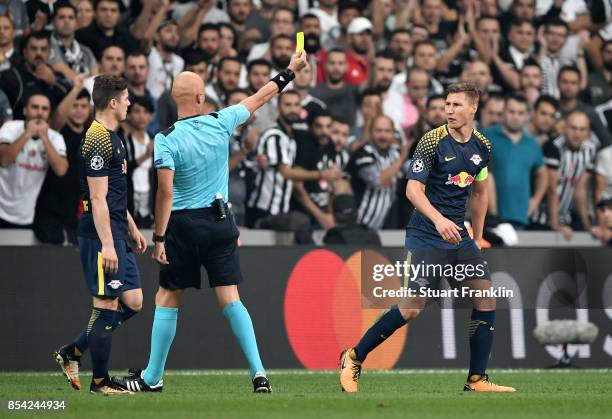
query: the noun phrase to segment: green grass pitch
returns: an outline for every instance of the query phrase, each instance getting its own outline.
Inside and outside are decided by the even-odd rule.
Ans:
[[[517,387],[519,392],[512,394],[474,394],[461,391],[466,373],[456,370],[414,370],[366,371],[362,374],[360,394],[344,394],[340,390],[336,371],[271,370],[269,374],[275,392],[270,395],[253,393],[246,371],[220,370],[170,371],[166,373],[164,391],[160,394],[141,393],[128,396],[105,397],[88,394],[90,375],[80,376],[85,388],[79,392],[72,390],[59,373],[0,373],[0,417],[75,418],[123,418],[127,419],[168,417],[173,419],[194,418],[314,418],[318,419],[339,418],[434,418],[447,417],[455,419],[466,418],[610,418],[612,414],[612,370],[491,370],[491,377],[494,382]],[[8,411],[8,400],[64,400],[66,410],[53,412],[41,410]]]

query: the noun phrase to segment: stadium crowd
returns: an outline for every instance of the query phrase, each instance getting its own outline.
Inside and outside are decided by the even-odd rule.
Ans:
[[[557,230],[569,239],[574,231],[587,231],[606,244],[612,239],[612,6],[605,0],[240,0],[73,0],[0,0],[0,228],[31,228],[41,242],[59,244],[74,242],[80,202],[78,156],[80,142],[93,118],[91,92],[96,74],[123,75],[128,81],[131,105],[121,129],[128,154],[129,208],[140,228],[151,227],[154,210],[153,140],[156,133],[172,126],[178,115],[170,92],[174,78],[184,69],[197,73],[206,83],[206,113],[240,102],[287,66],[295,47],[295,31],[303,31],[310,64],[277,99],[256,112],[234,135],[229,144],[230,197],[237,225],[294,232],[298,243],[312,243],[312,230],[325,229],[325,243],[378,243],[377,229],[404,229],[413,208],[405,196],[405,171],[419,137],[445,122],[445,86],[456,81],[472,81],[482,91],[476,126],[493,144],[493,156],[489,164],[489,213],[486,223],[489,228],[506,222],[516,229]],[[472,180],[450,172],[448,181],[468,185]],[[493,232],[488,235],[493,244],[503,243]]]

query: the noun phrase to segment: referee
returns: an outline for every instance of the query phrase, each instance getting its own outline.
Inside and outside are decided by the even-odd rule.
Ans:
[[[205,97],[205,88],[201,78],[194,73],[184,72],[178,75],[172,87],[172,95],[177,104],[179,119],[175,124],[155,137],[154,163],[158,178],[156,202],[153,258],[161,264],[159,289],[156,295],[156,307],[153,325],[150,358],[145,371],[133,370],[130,376],[113,378],[122,387],[136,391],[162,391],[164,365],[175,334],[179,302],[185,288],[201,288],[200,269],[202,265],[207,269],[210,286],[215,289],[218,301],[248,362],[255,392],[270,393],[271,387],[260,359],[251,318],[239,298],[237,286],[243,279],[240,269],[237,242],[239,232],[227,207],[228,185],[228,143],[236,127],[247,121],[250,115],[280,92],[295,76],[294,72],[307,66],[307,53],[302,52],[293,56],[287,69],[281,72],[258,91],[238,104],[207,115],[202,114]]]

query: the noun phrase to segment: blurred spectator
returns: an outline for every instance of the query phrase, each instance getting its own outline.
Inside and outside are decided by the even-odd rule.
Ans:
[[[502,123],[487,129],[483,130],[483,134],[492,142],[492,172],[495,179],[498,214],[500,221],[511,223],[515,228],[524,229],[528,224],[529,218],[540,204],[546,193],[547,181],[541,148],[532,136],[524,130],[527,123],[529,107],[525,98],[517,95],[511,95],[506,99]],[[532,189],[532,174],[535,179]]]
[[[430,41],[418,41],[413,48],[413,66],[427,71],[430,77],[427,95],[440,94],[444,92],[444,88],[442,85],[434,76],[436,68],[437,52],[435,44]],[[404,82],[407,80],[404,77]]]
[[[408,93],[403,95],[403,104],[402,108],[403,117],[401,121],[401,128],[406,130],[413,126],[418,120],[421,114],[424,110],[427,96],[428,87],[430,84],[429,74],[422,68],[414,67],[407,70],[407,80],[406,84]]]
[[[370,130],[375,117],[382,113],[382,97],[379,91],[375,89],[366,89],[359,97],[359,118],[361,122],[360,124],[353,126],[349,140],[349,147],[352,153],[370,141]]]
[[[132,101],[136,97],[142,97],[150,103],[150,107],[154,113],[155,107],[155,100],[146,86],[149,72],[149,64],[145,53],[138,51],[133,51],[128,54],[125,61],[125,77],[128,83],[128,89],[130,101]]]
[[[325,81],[325,63],[327,55],[327,51],[322,47],[321,40],[321,29],[319,20],[317,16],[313,14],[306,14],[301,17],[301,30],[304,34],[304,46],[305,50],[308,54],[309,62],[313,72],[313,76],[312,85],[315,86]]]
[[[248,91],[252,94],[256,92],[267,83],[268,83],[271,77],[271,71],[272,67],[269,61],[262,59],[256,59],[248,63],[247,68]],[[251,125],[261,131],[262,131],[274,124],[278,116],[277,106],[275,100],[268,101],[253,114],[255,118]]]
[[[177,119],[177,109],[176,104],[171,94],[171,90],[166,90],[160,97],[157,103],[157,117],[160,130],[164,130],[171,126]],[[188,53],[185,57],[185,70],[193,72],[199,75],[205,84],[208,82],[208,71],[209,65],[208,58],[204,52],[195,50]],[[207,97],[207,103],[211,103],[210,102]]]
[[[59,131],[65,142],[68,165],[68,169],[64,176],[58,176],[54,170],[47,170],[45,179],[38,196],[33,224],[33,230],[36,237],[39,241],[58,245],[67,244],[76,244],[76,230],[78,222],[77,216],[80,196],[78,159],[81,141],[84,135],[92,113],[90,104],[91,98],[87,90],[82,88],[79,90],[73,89],[75,97],[71,104],[65,124]]]
[[[594,198],[598,205],[598,209],[596,217],[598,227],[592,231],[602,242],[612,245],[612,211],[609,210],[612,208],[612,145],[598,151],[595,169],[595,183]]]
[[[355,207],[355,199],[353,195],[347,194],[334,196],[333,203],[333,213],[334,227],[327,231],[323,240],[326,245],[359,245],[380,246],[381,242],[377,232],[365,225],[357,223],[357,213]]]
[[[373,63],[373,72],[370,87],[379,91],[383,100],[382,108],[384,113],[392,119],[396,127],[401,127],[404,121],[404,100],[401,94],[390,88],[395,74],[395,63],[393,55],[388,52],[384,51],[377,53]]]
[[[312,72],[312,67],[309,65],[297,73],[295,78],[292,83],[295,90],[299,93],[301,100],[301,105],[303,110],[300,116],[302,120],[309,120],[309,115],[317,114],[318,113],[326,108],[326,104],[321,100],[311,95],[310,93],[313,75]]]
[[[183,70],[184,64],[184,60],[174,52],[177,48],[179,43],[178,24],[174,21],[168,20],[163,22],[158,28],[155,37],[155,45],[151,50],[148,57],[149,65],[149,73],[146,85],[154,99],[157,100],[165,90],[170,90],[173,80]]]
[[[41,94],[33,94],[26,99],[23,111],[26,120],[17,120],[6,122],[0,129],[0,197],[0,228],[30,228],[34,218],[36,201],[45,178],[46,171],[50,167],[58,177],[64,176],[68,169],[68,162],[66,158],[66,148],[63,137],[57,132],[49,128],[48,122],[51,110],[51,102],[48,97]]]
[[[578,110],[582,111],[588,115],[592,132],[595,134],[599,147],[604,147],[612,144],[612,138],[609,131],[603,125],[596,111],[590,106],[584,103],[578,99],[581,88],[581,73],[576,67],[568,66],[562,68],[559,72],[558,82],[560,95],[561,112],[566,115],[574,110]]]
[[[320,24],[321,32],[323,35],[322,43],[326,48],[330,49],[334,47],[333,43],[335,39],[339,34],[338,9],[338,0],[320,0],[318,3],[318,7],[313,8],[308,12],[318,17]]]
[[[446,115],[445,111],[446,95],[434,95],[429,97],[428,97],[424,113],[422,113],[416,124],[412,126],[410,130],[405,134],[408,141],[414,145],[425,133],[446,123]],[[501,99],[501,100],[503,104],[503,99]]]
[[[549,141],[555,138],[558,134],[555,130],[555,125],[559,117],[559,102],[551,96],[547,95],[542,95],[537,100],[533,108],[531,119],[526,129],[536,140],[540,146]]]
[[[200,25],[198,30],[197,43],[190,48],[188,46],[187,51],[195,49],[202,51],[209,57],[209,61],[213,66],[218,64],[220,58],[220,53],[221,33],[218,25],[210,23]],[[183,42],[181,38],[181,45]]]
[[[333,119],[328,111],[323,110],[319,113],[312,115],[309,121],[310,135],[297,143],[295,166],[311,171],[322,171],[336,167],[336,148],[331,138],[331,131]],[[331,213],[330,203],[332,190],[332,183],[321,179],[294,183],[295,198],[298,203],[297,209],[310,216],[312,227],[321,227],[326,230],[330,229],[333,225],[333,217]]]
[[[12,20],[7,16],[0,16],[0,72],[8,69],[13,65],[15,65],[15,59],[17,58],[17,54],[15,54],[14,39],[15,34]]]
[[[509,27],[508,38],[509,44],[508,48],[501,51],[501,57],[504,62],[512,66],[516,70],[520,72],[533,54],[535,49],[536,29],[533,21],[525,19],[512,20]]]
[[[217,2],[214,0],[199,0],[197,1],[188,1],[174,2],[172,10],[174,19],[178,20],[180,28],[195,28],[196,33],[199,26],[206,23],[219,24],[228,24],[231,20],[225,11],[215,7]]]
[[[82,74],[86,76],[98,73],[98,65],[92,51],[86,46],[79,43],[74,36],[77,29],[76,16],[76,8],[70,3],[65,3],[59,2],[55,4],[53,15],[53,32],[50,39],[50,55],[49,64],[57,71],[62,73],[65,77],[73,82],[77,75]]]
[[[601,240],[603,244],[609,246],[607,247],[612,247],[612,198],[607,198],[598,202],[597,209],[599,224],[597,231],[597,237]]]
[[[99,74],[113,75],[118,76],[123,76],[125,68],[125,53],[119,46],[109,45],[102,52],[99,69]],[[94,80],[96,76],[93,75],[84,80],[84,86],[91,95],[93,91]]]
[[[328,52],[327,59],[325,66],[326,72],[326,82],[317,86],[311,90],[311,94],[325,103],[327,107],[334,117],[343,117],[353,126],[355,123],[357,108],[357,100],[359,92],[358,87],[345,82],[344,76],[348,68],[346,53],[340,50],[332,50]]]
[[[361,0],[342,0],[338,2],[338,9],[337,13],[338,19],[338,26],[334,27],[325,37],[324,44],[325,49],[343,48],[347,48],[350,44],[348,32],[348,28],[353,20],[362,16],[362,12],[365,7]]]
[[[344,171],[349,160],[350,154],[349,155],[348,141],[350,134],[350,125],[345,121],[335,117],[332,122],[330,137],[335,147],[336,153],[336,157],[335,164],[340,170]]]
[[[594,107],[612,99],[612,39],[605,42],[602,51],[602,60],[603,68],[599,69],[595,69],[589,73],[588,80],[588,89],[590,97],[590,102]]]
[[[139,228],[149,228],[153,222],[151,186],[152,166],[152,159],[154,144],[153,139],[148,135],[147,128],[151,121],[153,110],[151,101],[145,96],[135,96],[130,99],[131,104],[128,108],[127,121],[129,134],[125,137],[126,149],[128,156],[128,208]]]
[[[227,12],[230,18],[230,22],[238,34],[239,40],[239,55],[244,55],[257,43],[269,38],[270,34],[268,21],[262,18],[257,12],[253,4],[252,0],[227,0]]]
[[[400,28],[393,31],[390,38],[388,46],[389,51],[393,54],[395,63],[395,73],[401,73],[405,71],[408,65],[408,61],[411,55],[413,44],[412,36],[409,30]]]
[[[380,229],[395,198],[397,175],[406,159],[408,152],[408,146],[405,142],[400,149],[395,142],[393,121],[385,115],[380,115],[374,118],[370,132],[371,142],[365,145],[354,153],[350,161],[347,169],[351,176],[351,181],[358,205],[358,222],[375,229]]]
[[[577,66],[579,78],[584,80],[584,85],[578,84],[579,90],[586,87],[586,64],[581,44],[579,52],[575,51],[569,54],[564,54],[562,50],[568,38],[570,31],[569,26],[563,21],[559,19],[553,19],[545,24],[540,30],[538,37],[540,48],[538,55],[538,59],[543,73],[543,93],[559,98],[560,94],[558,79],[560,76],[560,70],[565,66]]]
[[[7,97],[4,92],[0,89],[0,126],[6,122],[13,119],[13,114],[9,99]]]
[[[77,18],[77,28],[80,29],[85,28],[91,25],[93,21],[94,17],[94,13],[93,2],[90,0],[79,0],[76,2]]]
[[[501,122],[502,121],[505,105],[505,100],[503,96],[499,95],[490,95],[484,102],[481,108],[480,113],[480,119],[479,128],[482,129],[488,128]]]
[[[259,170],[255,179],[254,186],[247,205],[247,227],[266,228],[283,231],[291,231],[296,232],[296,241],[301,242],[310,242],[309,228],[310,224],[309,218],[302,213],[289,211],[289,204],[293,189],[293,181],[320,180],[332,181],[338,179],[340,175],[339,170],[333,169],[320,171],[316,170],[312,171],[293,166],[295,161],[297,146],[293,136],[291,125],[299,120],[300,110],[300,98],[298,93],[292,90],[286,90],[279,97],[279,116],[277,124],[264,131],[259,138],[257,149]]]
[[[542,71],[538,63],[534,60],[528,58],[524,63],[519,75],[519,92],[524,95],[528,101],[530,107],[533,107],[540,96],[542,89],[543,78],[542,77]]]
[[[0,85],[12,104],[13,114],[16,119],[23,119],[24,100],[34,93],[42,93],[50,99],[52,108],[56,108],[72,86],[60,73],[54,71],[49,65],[49,36],[41,32],[37,32],[24,39],[22,47],[23,62],[0,73]]]
[[[349,48],[346,53],[346,58],[348,67],[344,77],[347,84],[360,85],[367,83],[370,69],[369,62],[374,56],[375,52],[374,43],[372,35],[372,24],[367,18],[361,17],[356,17],[350,24],[347,30],[349,41]]]
[[[456,25],[443,19],[444,9],[445,5],[443,0],[422,0],[420,9],[422,17],[422,23],[426,28],[429,34],[429,38],[434,42],[438,50],[443,51],[447,49],[447,40],[451,34],[455,33],[457,29]]]
[[[295,38],[285,34],[280,34],[273,37],[270,42],[270,57],[272,65],[272,78],[279,72],[288,67],[291,57],[295,50]]]
[[[138,47],[139,43],[132,35],[129,31],[125,30],[123,25],[119,25],[121,0],[94,0],[94,19],[88,27],[77,30],[75,35],[78,42],[88,47],[95,55],[96,59],[100,60],[103,50],[110,45],[119,45],[125,52]]]
[[[246,202],[248,194],[248,189],[251,182],[256,163],[251,159],[253,152],[257,146],[257,142],[259,137],[259,130],[251,126],[255,118],[252,114],[251,117],[243,124],[238,127],[230,139],[229,146],[229,200],[232,204],[231,208],[237,225],[244,226],[246,221]],[[230,93],[228,97],[228,103],[230,106],[239,103],[250,95],[248,91],[241,89],[237,89]]]
[[[566,117],[565,129],[563,135],[545,144],[543,148],[545,165],[547,166],[548,188],[545,208],[541,208],[532,216],[532,221],[537,225],[546,225],[562,234],[568,241],[576,228],[589,229],[591,225],[587,212],[587,197],[586,188],[589,174],[594,168],[596,149],[594,142],[589,140],[590,128],[588,115],[582,111],[576,110],[569,113]]]
[[[15,35],[16,36],[28,35],[30,32],[29,21],[25,4],[22,0],[0,0],[0,16],[9,16],[12,22]],[[33,26],[33,29],[40,30],[43,28],[39,26]]]
[[[271,35],[274,37],[281,34],[288,35],[296,32],[295,27],[294,15],[291,9],[283,7],[275,8],[272,16],[270,26]],[[250,51],[246,61],[248,62],[260,58],[271,59],[270,48],[270,42],[264,42],[255,45]]]
[[[234,57],[238,56],[237,47],[237,38],[235,29],[231,25],[227,23],[220,23],[219,26],[220,35],[219,52],[219,56],[222,58],[227,56]]]
[[[227,94],[239,87],[240,74],[242,64],[236,57],[225,57],[219,62],[215,81],[206,85],[206,94],[207,98],[215,102],[218,106],[223,107],[227,106]]]
[[[486,100],[491,93],[500,93],[502,90],[501,86],[494,83],[490,68],[485,62],[479,59],[475,59],[464,63],[463,70],[461,73],[460,81],[468,81],[474,83],[479,89],[481,93],[481,100]]]

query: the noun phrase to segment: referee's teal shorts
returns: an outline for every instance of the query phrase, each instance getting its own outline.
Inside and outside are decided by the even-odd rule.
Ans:
[[[201,265],[206,269],[210,287],[237,285],[243,281],[240,267],[237,241],[239,233],[229,209],[227,211],[228,217],[222,220],[218,220],[216,210],[212,208],[202,208],[173,211],[170,217],[166,233],[166,254],[169,264],[160,266],[160,287],[172,290],[191,288],[201,289]]]

